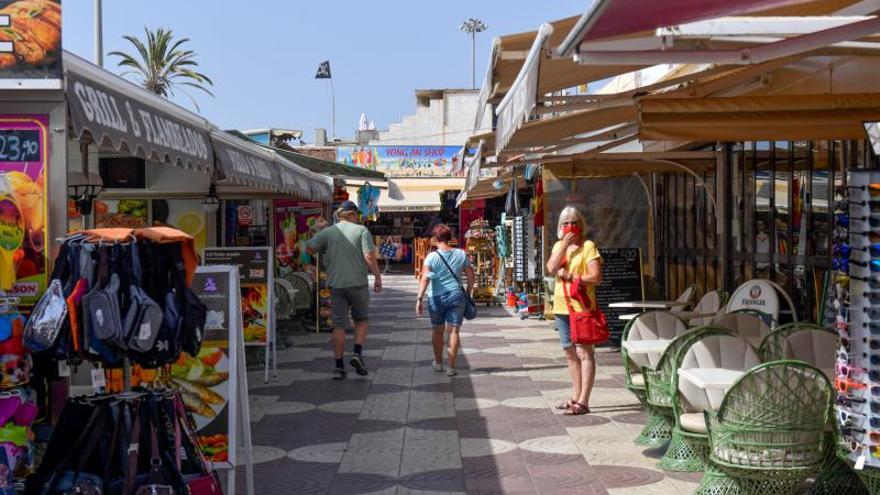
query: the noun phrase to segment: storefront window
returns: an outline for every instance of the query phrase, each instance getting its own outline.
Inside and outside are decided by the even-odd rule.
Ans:
[[[207,243],[207,226],[204,213],[202,209],[202,201],[197,199],[182,199],[178,200],[152,200],[152,213],[153,225],[165,225],[176,228],[193,236],[197,252],[201,253]]]
[[[224,246],[270,246],[269,236],[270,200],[258,199],[245,199],[243,200],[224,200],[223,217],[223,234]]]

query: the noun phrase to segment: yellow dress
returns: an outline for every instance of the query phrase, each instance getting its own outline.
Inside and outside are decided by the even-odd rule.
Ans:
[[[589,262],[597,259],[601,260],[601,256],[594,242],[587,240],[577,249],[570,253],[570,257],[565,265],[565,267],[570,274],[577,276],[583,275],[588,272],[588,266]],[[563,281],[556,275],[553,299],[553,314],[566,315],[569,313],[564,294]],[[586,288],[589,298],[593,305],[592,310],[596,309],[595,287],[587,284]],[[571,305],[575,312],[583,310],[577,301],[572,300]],[[557,241],[552,248],[552,253],[556,253],[562,246],[561,241]]]

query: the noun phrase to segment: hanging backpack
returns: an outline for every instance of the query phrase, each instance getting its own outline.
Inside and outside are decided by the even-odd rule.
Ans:
[[[198,355],[200,348],[207,316],[207,308],[193,291],[186,285],[185,266],[181,253],[180,243],[170,244],[168,249],[172,262],[171,269],[171,276],[176,290],[178,309],[183,318],[180,328],[179,339],[181,349],[192,356]]]

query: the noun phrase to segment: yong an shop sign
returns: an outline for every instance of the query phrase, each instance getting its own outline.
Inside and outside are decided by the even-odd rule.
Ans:
[[[200,170],[209,170],[211,166],[210,138],[206,130],[163,112],[157,107],[145,105],[137,99],[129,97],[94,81],[83,78],[73,72],[67,72],[67,91],[71,119],[76,138],[87,131],[98,144],[108,141],[113,148],[119,150],[126,148],[132,154],[162,162]]]

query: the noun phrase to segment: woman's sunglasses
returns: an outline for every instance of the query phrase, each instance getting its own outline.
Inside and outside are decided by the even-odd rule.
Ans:
[[[869,370],[862,368],[853,366],[841,361],[837,361],[835,365],[835,370],[837,375],[843,376],[847,378],[851,377],[851,372],[864,373]]]
[[[844,377],[838,376],[835,380],[835,387],[840,393],[845,394],[851,389],[858,390],[863,390],[867,388],[867,385],[864,383],[850,380]]]

